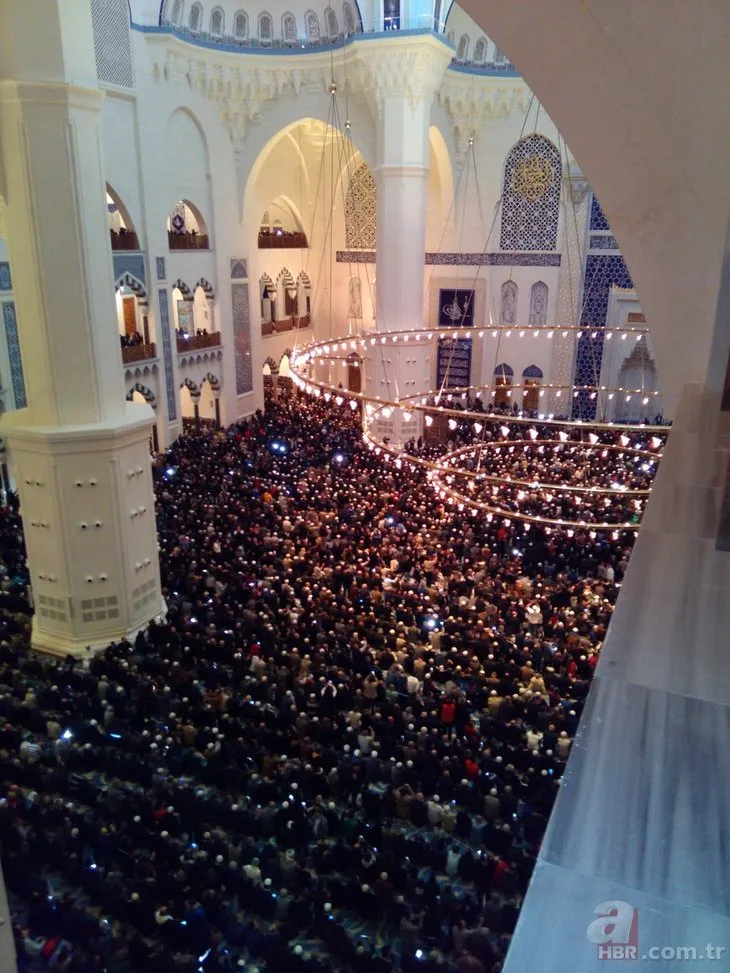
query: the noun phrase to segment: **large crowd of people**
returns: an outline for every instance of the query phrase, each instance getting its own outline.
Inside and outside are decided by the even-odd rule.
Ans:
[[[624,526],[639,524],[666,440],[665,431],[656,429],[574,425],[567,429],[547,422],[519,423],[510,415],[478,421],[451,418],[448,437],[431,435],[405,446],[415,458],[438,464],[433,485],[458,499],[468,498],[508,517],[518,514],[571,524]],[[461,401],[444,402],[456,412],[463,408]],[[478,400],[469,407],[477,411]]]
[[[220,971],[316,973],[498,973],[560,783],[632,544],[631,532],[597,536],[465,517],[433,499],[421,470],[385,464],[362,444],[359,415],[285,393],[266,411],[223,431],[181,437],[155,464],[161,575],[168,614],[138,635],[82,662],[38,656],[28,651],[28,621],[19,602],[4,606],[0,621],[0,842],[21,971],[52,968],[69,973],[213,973]],[[17,507],[3,510],[2,533],[13,538],[1,584],[7,595],[23,584]]]

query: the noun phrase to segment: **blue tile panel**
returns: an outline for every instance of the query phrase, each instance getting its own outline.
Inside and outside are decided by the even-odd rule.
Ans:
[[[10,368],[13,392],[16,410],[27,407],[26,393],[18,332],[16,310],[14,302],[7,302],[2,305],[3,318]]]
[[[610,230],[608,222],[595,196],[594,196],[592,200],[589,229],[593,231],[606,231]]]
[[[142,284],[146,288],[147,284],[146,275],[146,270],[144,256],[140,253],[113,252],[113,260],[114,276],[115,282],[119,281],[125,274],[129,274]]]
[[[604,337],[610,290],[614,286],[629,289],[634,287],[627,267],[621,254],[589,254],[586,263],[583,304],[580,324],[588,332],[598,332],[595,338],[585,333],[578,339],[574,383],[578,385],[597,385],[600,380]],[[590,400],[590,393],[581,392],[573,400],[573,417],[587,420],[596,418],[596,400]]]
[[[248,276],[247,271],[247,262],[242,258],[230,258],[230,278],[233,280],[247,279]]]
[[[425,264],[433,266],[456,266],[561,267],[561,253],[528,253],[502,252],[498,253],[476,252],[474,253],[425,253]],[[336,252],[336,262],[341,263],[353,263],[376,264],[376,251],[345,250]]]
[[[170,328],[169,296],[166,288],[159,288],[158,293],[160,312],[160,324],[165,372],[166,393],[169,421],[177,420],[177,398],[174,383],[174,368]]]
[[[231,285],[233,325],[235,353],[236,392],[239,395],[251,392],[253,388],[253,379],[249,295],[249,283],[235,283]]]
[[[7,262],[0,262],[0,291],[12,291],[12,278],[10,268],[10,264]]]
[[[158,281],[166,279],[166,262],[164,257],[158,256],[156,259],[156,275]]]

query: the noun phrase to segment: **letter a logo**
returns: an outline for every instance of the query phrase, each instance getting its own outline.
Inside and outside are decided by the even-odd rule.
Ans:
[[[638,910],[628,903],[618,900],[600,903],[594,910],[595,919],[588,925],[586,932],[588,940],[598,946],[598,959],[612,959],[621,960],[638,959]]]

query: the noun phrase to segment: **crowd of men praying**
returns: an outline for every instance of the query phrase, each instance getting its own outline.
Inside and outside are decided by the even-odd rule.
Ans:
[[[359,414],[285,392],[266,411],[225,430],[182,437],[154,463],[162,582],[168,612],[136,637],[79,661],[34,655],[30,650],[17,502],[3,509],[2,615],[0,619],[0,842],[20,971],[54,969],[67,973],[326,973],[499,973],[560,784],[633,540],[633,534],[551,531],[462,514],[437,500],[419,468],[396,469],[362,445]]]

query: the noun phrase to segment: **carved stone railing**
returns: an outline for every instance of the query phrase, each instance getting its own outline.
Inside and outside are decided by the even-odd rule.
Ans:
[[[177,336],[176,340],[178,353],[193,351],[218,346],[221,344],[221,336],[220,332],[214,332],[197,335],[190,335],[188,338]]]
[[[302,232],[290,231],[279,231],[274,230],[270,232],[261,231],[258,235],[258,249],[304,249],[308,248],[308,243],[306,234]]]
[[[127,346],[122,346],[122,359],[124,364],[129,364],[151,359],[157,358],[156,343],[152,343]]]
[[[136,251],[140,249],[137,234],[132,231],[122,230],[118,231],[110,230],[111,247],[112,251]]]
[[[272,322],[262,322],[261,329],[262,336],[268,336],[274,334],[278,334],[309,327],[310,323],[310,315],[304,315],[302,316],[292,316]]]
[[[168,232],[168,245],[170,250],[209,250],[209,238],[207,234],[201,234]]]

